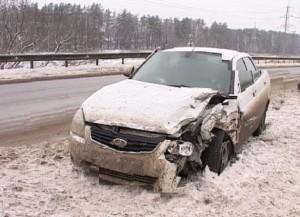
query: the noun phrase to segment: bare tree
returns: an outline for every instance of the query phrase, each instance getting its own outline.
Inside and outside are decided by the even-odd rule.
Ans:
[[[202,19],[193,19],[187,18],[177,19],[175,18],[163,19],[157,16],[145,16],[139,17],[128,11],[123,11],[120,13],[113,12],[105,9],[99,4],[94,4],[84,7],[80,5],[63,3],[57,4],[51,3],[40,7],[35,3],[30,3],[29,0],[0,0],[0,53],[47,52],[69,52],[98,51],[102,49],[153,49],[159,46],[161,47],[186,46],[192,34],[194,46],[208,46],[235,49],[243,51],[279,54],[285,51],[289,54],[295,55],[300,53],[300,36],[297,34],[288,34],[272,31],[266,31],[255,29],[229,29],[226,23],[215,23],[208,27]],[[286,44],[281,43],[285,37]]]

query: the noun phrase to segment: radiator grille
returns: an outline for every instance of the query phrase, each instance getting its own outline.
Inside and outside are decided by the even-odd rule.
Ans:
[[[142,131],[133,130],[125,128],[105,126],[104,125],[92,124],[91,127],[91,138],[95,141],[114,149],[119,151],[132,152],[152,152],[157,146],[160,143],[166,139],[166,136],[164,135],[154,133],[150,133]],[[119,147],[113,144],[113,139],[121,139],[126,141],[127,145],[124,147]]]

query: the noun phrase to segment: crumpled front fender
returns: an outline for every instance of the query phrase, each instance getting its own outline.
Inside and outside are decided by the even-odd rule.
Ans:
[[[216,128],[223,130],[230,138],[233,143],[236,144],[237,140],[238,133],[239,127],[239,120],[240,116],[238,108],[238,105],[236,100],[228,100],[228,105],[217,104],[215,107],[213,107],[209,113],[203,120],[201,128],[201,135],[202,139],[206,142],[211,142],[213,134],[212,135],[212,130]]]

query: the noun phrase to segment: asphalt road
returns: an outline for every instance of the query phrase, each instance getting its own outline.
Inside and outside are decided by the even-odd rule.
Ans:
[[[27,144],[33,141],[36,142],[54,139],[63,136],[67,135],[72,117],[74,113],[79,107],[84,100],[94,92],[103,87],[121,80],[125,78],[124,76],[108,76],[106,77],[100,77],[60,80],[45,81],[28,83],[0,85],[0,145],[12,145]]]
[[[57,80],[5,85],[0,85],[0,145],[22,145],[37,142],[50,140],[65,137],[68,133],[72,117],[75,111],[87,97],[97,90],[105,86],[119,81],[126,78],[122,76],[108,76],[104,77],[82,78],[77,79]],[[274,69],[269,69],[271,76],[285,75],[289,74],[291,76],[300,75],[300,68],[278,68]]]
[[[300,75],[300,67],[295,67],[293,68],[277,68],[267,69],[269,72],[271,76],[275,76],[286,75],[290,77],[299,77]]]

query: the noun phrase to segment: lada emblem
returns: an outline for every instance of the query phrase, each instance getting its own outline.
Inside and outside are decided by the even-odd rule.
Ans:
[[[127,145],[127,141],[123,139],[118,138],[114,138],[116,139],[112,140],[111,144],[117,147],[122,148],[126,147]]]

